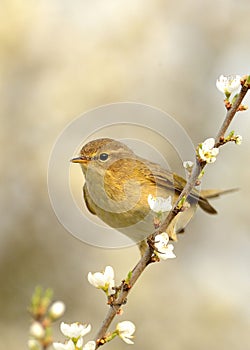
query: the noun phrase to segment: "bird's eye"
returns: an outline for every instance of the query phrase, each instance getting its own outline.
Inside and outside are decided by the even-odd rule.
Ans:
[[[101,153],[99,157],[100,160],[102,161],[106,161],[108,159],[109,155],[106,153]]]

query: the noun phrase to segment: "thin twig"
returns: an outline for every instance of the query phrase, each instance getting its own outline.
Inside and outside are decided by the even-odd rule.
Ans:
[[[116,301],[111,306],[109,309],[107,314],[96,336],[97,346],[100,345],[100,341],[105,335],[112,321],[116,315],[121,306],[125,303],[127,296],[129,292],[136,282],[149,263],[152,255],[152,250],[148,247],[145,253],[134,268],[129,282],[129,288],[127,287],[125,283],[123,283],[123,287]]]
[[[224,139],[225,134],[235,115],[238,110],[239,107],[249,88],[250,87],[246,84],[245,83],[242,87],[240,92],[235,102],[231,108],[227,113],[223,123],[215,139],[215,147],[221,146],[220,145],[220,141],[223,137]]]
[[[125,282],[123,282],[121,290],[115,302],[111,305],[105,318],[97,334],[95,339],[97,344],[97,348],[101,345],[105,343],[104,339],[108,329],[110,325],[117,313],[120,308],[126,301],[127,296],[142,273],[150,262],[152,262],[152,248],[148,246],[145,253],[134,268],[132,272],[131,277],[129,281],[129,288]],[[158,233],[165,231],[171,222],[174,218],[179,212],[179,206],[183,199],[183,198],[187,198],[190,193],[194,187],[201,172],[207,163],[203,161],[201,163],[200,158],[196,157],[196,163],[192,171],[191,175],[171,211],[159,229],[156,230],[152,236],[153,239]],[[215,142],[215,147],[219,147],[222,145],[220,141],[223,139],[226,132],[240,106],[242,101],[250,87],[249,84],[243,84],[240,92],[236,100],[231,108],[227,113],[224,120],[222,125],[216,137]]]

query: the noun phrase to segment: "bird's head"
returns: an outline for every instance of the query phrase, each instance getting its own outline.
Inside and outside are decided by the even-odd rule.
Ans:
[[[118,160],[126,158],[130,158],[135,156],[132,150],[130,149],[124,144],[118,141],[108,138],[101,138],[89,142],[82,147],[79,157],[73,158],[70,162],[81,164],[82,168],[85,174],[90,165],[98,170],[103,169],[107,169]]]

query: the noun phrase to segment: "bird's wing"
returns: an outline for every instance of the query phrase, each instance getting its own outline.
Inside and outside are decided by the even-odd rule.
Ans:
[[[159,165],[151,162],[147,162],[148,168],[146,175],[147,179],[151,181],[157,185],[163,188],[169,189],[173,191],[179,195],[182,191],[186,184],[186,180],[180,176],[174,173],[169,172],[168,170],[164,169]],[[211,214],[216,214],[217,212],[211,205],[206,198],[206,196],[202,195],[197,189],[193,189],[189,195],[189,199],[198,201],[198,203],[203,210]]]
[[[176,174],[164,169],[159,165],[155,163],[149,162],[148,161],[144,163],[143,168],[144,166],[143,172],[147,180],[150,180],[151,182],[156,184],[156,185],[166,189],[173,190],[179,193],[180,193],[186,184],[186,180]]]

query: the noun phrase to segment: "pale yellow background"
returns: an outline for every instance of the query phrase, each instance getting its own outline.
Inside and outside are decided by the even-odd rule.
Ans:
[[[250,34],[249,28],[250,4],[248,0],[192,1],[125,1],[117,0],[95,1],[38,0],[34,1],[2,0],[0,6],[0,22],[1,170],[0,295],[0,317],[1,349],[25,349],[28,336],[29,316],[26,311],[33,289],[37,284],[54,289],[56,299],[64,300],[68,308],[63,320],[90,322],[94,328],[89,339],[94,335],[107,310],[104,296],[88,284],[86,278],[88,271],[98,271],[110,263],[115,269],[118,282],[139,259],[136,247],[122,250],[104,250],[85,245],[68,234],[58,221],[50,205],[47,189],[47,166],[52,147],[61,130],[78,115],[99,105],[120,101],[133,101],[152,105],[167,111],[181,123],[195,144],[215,134],[224,116],[223,97],[215,88],[215,80],[220,74],[249,73],[250,52],[249,48]],[[123,314],[118,320],[132,320],[137,327],[134,349],[203,350],[245,350],[249,348],[250,304],[250,271],[249,188],[250,115],[247,111],[238,116],[231,127],[244,137],[242,146],[229,145],[223,149],[217,162],[207,168],[203,184],[207,187],[239,187],[240,191],[213,202],[220,214],[214,218],[199,211],[186,232],[175,246],[177,259],[150,266],[132,292]],[[106,347],[110,349],[124,349],[129,346],[116,339]]]

